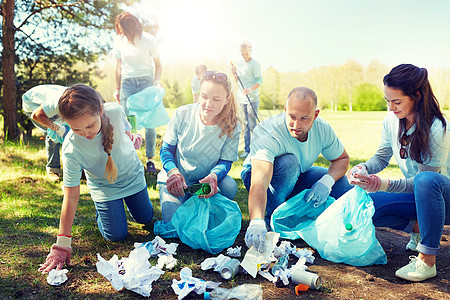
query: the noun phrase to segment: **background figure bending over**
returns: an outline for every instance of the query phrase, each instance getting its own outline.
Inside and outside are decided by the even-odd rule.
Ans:
[[[116,90],[114,94],[115,99],[121,104],[124,109],[127,116],[129,115],[126,103],[128,97],[152,85],[160,85],[159,80],[162,73],[162,66],[160,61],[158,47],[155,37],[147,32],[143,32],[141,23],[135,16],[127,12],[123,12],[116,17],[115,28],[117,35],[114,41],[113,52],[117,59],[116,72]],[[156,130],[153,128],[145,128],[146,154],[147,159],[146,168],[148,173],[158,173],[153,160],[155,154],[156,140]]]
[[[201,80],[203,76],[203,73],[207,70],[207,66],[205,65],[199,65],[195,68],[195,72],[196,74],[191,81],[191,89],[193,97],[193,101],[194,103],[198,102],[198,98],[199,94]]]
[[[238,63],[237,68],[233,67],[232,72],[235,76],[235,80],[238,81],[237,75],[238,76],[243,86],[238,82],[240,92],[238,98],[243,112],[244,122],[244,142],[245,144],[244,153],[240,156],[245,158],[250,152],[250,146],[251,134],[256,126],[257,116],[259,108],[259,88],[263,81],[260,65],[256,60],[251,57],[252,49],[251,42],[245,41],[241,45],[241,52],[243,60]],[[247,100],[250,99],[251,103]]]

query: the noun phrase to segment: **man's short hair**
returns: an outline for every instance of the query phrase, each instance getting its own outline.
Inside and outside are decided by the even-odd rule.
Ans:
[[[195,69],[195,73],[197,74],[201,74],[205,72],[207,70],[207,66],[205,65],[198,65]]]
[[[242,50],[243,49],[252,49],[252,44],[248,41],[243,41],[240,46]]]
[[[288,96],[288,101],[291,97],[291,96],[296,98],[299,99],[305,99],[309,98],[312,100],[313,100],[314,105],[317,106],[317,97],[315,93],[312,89],[305,87],[295,87],[295,88],[291,90]]]

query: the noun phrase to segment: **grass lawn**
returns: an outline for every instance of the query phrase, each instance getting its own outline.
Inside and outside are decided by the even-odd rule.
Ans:
[[[95,220],[95,209],[84,181],[81,186],[81,196],[72,232],[73,239],[72,262],[74,266],[69,268],[68,281],[61,287],[53,287],[47,284],[45,276],[37,272],[40,263],[44,262],[46,256],[57,235],[62,198],[62,183],[50,183],[45,176],[46,155],[43,142],[36,129],[34,137],[29,141],[14,144],[0,141],[0,298],[47,299],[59,298],[78,299],[84,298],[95,299],[111,298],[116,299],[136,298],[137,294],[128,291],[116,292],[108,281],[96,271],[97,253],[109,260],[114,253],[120,257],[127,256],[133,248],[133,243],[148,241],[154,238],[152,228],[145,228],[129,220],[129,232],[131,236],[125,242],[111,243],[104,240],[98,230]],[[375,153],[381,136],[381,125],[386,112],[331,112],[325,111],[319,114],[331,124],[342,141],[351,158],[351,166],[366,160]],[[211,255],[201,250],[193,250],[176,240],[166,241],[180,243],[177,253],[178,265],[172,270],[167,272],[153,284],[152,299],[176,299],[171,286],[173,277],[179,279],[179,271],[187,266],[194,270],[194,276],[207,280],[222,281],[216,272],[200,270],[200,263]],[[236,241],[236,245],[244,245],[243,237],[248,223],[247,194],[239,175],[242,167],[242,159],[234,163],[230,174],[238,183],[239,190],[236,199],[241,208],[244,218],[241,232]],[[158,192],[154,184],[154,178],[148,178],[149,192],[155,213],[155,221],[161,219]],[[224,288],[239,284],[253,282],[269,287],[273,285],[260,277],[241,276],[238,280],[223,283]],[[398,177],[402,175],[393,163],[388,169],[383,172],[383,176]],[[334,297],[333,281],[325,282],[327,297]],[[157,150],[159,148],[165,127],[159,127],[158,131]],[[141,160],[145,161],[145,146],[138,151]],[[263,118],[276,113],[271,111],[260,112]],[[318,165],[327,165],[323,158],[319,158]],[[277,299],[280,295],[274,294],[273,299]],[[151,258],[152,266],[157,260]],[[162,167],[157,157],[158,166]]]

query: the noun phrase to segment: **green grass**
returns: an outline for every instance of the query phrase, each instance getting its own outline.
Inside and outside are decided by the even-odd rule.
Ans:
[[[96,272],[95,264],[97,252],[108,260],[114,253],[120,257],[127,256],[133,248],[133,243],[148,241],[154,238],[152,227],[144,228],[139,224],[129,221],[130,237],[125,242],[117,243],[106,242],[99,233],[95,219],[95,209],[86,185],[82,184],[80,201],[73,227],[74,238],[72,255],[74,266],[70,268],[68,283],[59,288],[50,287],[46,282],[46,276],[37,272],[40,263],[44,262],[46,256],[57,235],[62,198],[62,183],[50,183],[45,176],[46,155],[44,148],[44,141],[38,136],[34,136],[30,141],[15,143],[1,142],[0,149],[0,283],[1,298],[32,298],[36,299],[61,298],[90,298],[94,299],[111,298],[132,299],[137,295],[127,291],[116,293],[109,282]],[[332,125],[345,146],[351,158],[351,166],[366,160],[376,151],[381,136],[381,122],[386,113],[380,112],[351,113],[347,112],[324,112],[320,114]],[[201,270],[199,265],[209,254],[200,250],[193,250],[176,240],[172,241],[180,243],[177,256],[179,262],[173,271],[167,271],[153,286],[152,296],[156,298],[174,298],[175,295],[170,287],[173,278],[178,278],[181,267],[188,266],[194,270],[194,275],[205,279],[212,278],[217,281],[217,276]],[[248,221],[247,194],[239,175],[242,167],[242,160],[234,163],[230,175],[237,180],[239,190],[236,199],[243,213],[243,228],[236,241],[236,245],[244,245],[243,238]],[[158,194],[154,184],[155,178],[148,177],[149,193],[155,212],[155,220],[161,218]],[[225,287],[249,282],[270,285],[267,281],[245,277],[238,278],[231,283],[223,283]],[[402,176],[394,163],[392,167],[385,171],[386,176]],[[159,148],[165,127],[160,127],[157,131]],[[145,148],[141,148],[138,153],[142,161],[145,161]],[[276,112],[263,111],[260,115],[264,118]],[[318,165],[327,165],[323,158],[319,158]],[[240,147],[241,152],[243,147],[241,140]]]

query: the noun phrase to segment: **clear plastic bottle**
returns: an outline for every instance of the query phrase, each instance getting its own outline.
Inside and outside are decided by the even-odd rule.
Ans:
[[[271,271],[273,275],[276,275],[276,271],[282,269],[280,270],[285,270],[288,264],[289,257],[289,253],[286,253],[277,260],[277,261],[272,267]]]
[[[204,300],[210,300],[208,299],[217,300],[237,299],[240,300],[262,300],[263,291],[261,286],[257,284],[244,284],[228,289],[219,287],[214,290],[210,292],[204,292]]]

